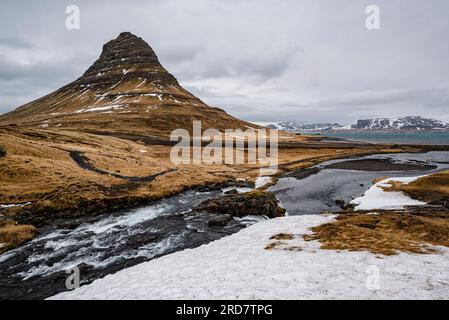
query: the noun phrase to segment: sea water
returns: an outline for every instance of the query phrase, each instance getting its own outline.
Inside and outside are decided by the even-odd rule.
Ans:
[[[407,144],[441,145],[449,145],[449,132],[379,132],[326,132],[321,135],[333,138],[341,138],[354,141],[360,141],[376,143],[384,143]]]

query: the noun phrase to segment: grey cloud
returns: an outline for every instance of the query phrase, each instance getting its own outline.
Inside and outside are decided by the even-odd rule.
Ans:
[[[447,112],[449,105],[449,87],[441,87],[437,88],[423,88],[404,90],[393,90],[387,91],[351,93],[343,97],[322,100],[311,103],[299,103],[279,100],[276,106],[272,108],[273,102],[256,102],[251,105],[247,105],[246,99],[235,96],[233,101],[220,96],[208,95],[217,104],[224,103],[227,99],[230,103],[227,107],[235,114],[260,121],[307,121],[311,122],[333,120],[346,124],[362,118],[371,117],[394,117],[404,115],[415,115],[430,116],[422,111],[426,109],[432,110],[432,115],[437,118],[448,121]]]
[[[0,113],[4,113],[10,111],[14,108],[41,97],[55,90],[76,79],[88,66],[85,62],[85,57],[74,57],[62,60],[57,63],[50,61],[43,62],[27,65],[23,65],[10,60],[0,54],[0,90],[2,99],[0,101]]]
[[[449,120],[446,114],[449,106],[449,62],[449,42],[447,42],[449,2],[442,0],[412,2],[405,0],[376,0],[381,10],[381,31],[367,31],[364,25],[365,9],[373,1],[309,0],[245,0],[222,1],[206,0],[130,1],[44,0],[37,2],[18,0],[3,3],[0,14],[0,112],[6,112],[31,99],[37,98],[77,78],[100,54],[102,44],[115,37],[122,31],[130,31],[142,37],[151,45],[166,68],[178,78],[182,84],[207,103],[224,108],[233,115],[255,121],[277,121],[281,120],[350,122],[359,117],[421,115]],[[81,10],[81,30],[69,31],[64,27],[65,5],[78,4]],[[36,57],[32,63],[18,63],[16,56]]]
[[[0,37],[0,46],[2,46],[17,49],[30,49],[34,47],[34,45],[23,39],[17,37],[17,38],[6,36],[4,37]]]
[[[237,93],[222,92],[217,88],[209,86],[202,86],[184,85],[184,88],[193,94],[199,97],[210,98],[220,98],[224,99],[237,98],[245,98],[245,95]]]
[[[356,106],[366,106],[368,107],[395,104],[397,103],[420,104],[426,107],[443,107],[445,108],[449,106],[449,87],[440,87],[436,88],[423,88],[399,90],[381,91],[377,91],[354,93],[338,98],[320,101],[312,105],[315,107],[329,108],[343,106],[351,107]]]
[[[228,78],[251,78],[258,83],[280,77],[291,67],[293,58],[298,51],[296,48],[287,48],[284,50],[267,50],[259,52],[256,50],[250,50],[250,52],[243,52],[239,55],[225,55],[220,52],[211,52],[207,49],[201,51],[191,60],[180,69],[184,77],[199,79]],[[193,64],[197,68],[191,68]]]
[[[55,64],[47,62],[42,62],[30,65],[25,65],[17,63],[11,61],[6,57],[0,54],[0,80],[10,81],[17,80],[21,80],[30,79],[34,78],[37,81],[42,82],[42,78],[51,79],[51,80],[56,79],[63,77],[64,79],[67,74],[67,70]],[[72,64],[68,63],[69,68]]]

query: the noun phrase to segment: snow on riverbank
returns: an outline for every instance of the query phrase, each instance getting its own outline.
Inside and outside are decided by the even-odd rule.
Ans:
[[[255,189],[264,187],[269,184],[272,183],[273,179],[272,177],[268,176],[260,176],[262,177],[257,177],[255,184]]]
[[[379,256],[366,252],[356,252],[321,250],[318,241],[305,242],[301,236],[310,232],[310,227],[333,221],[335,216],[309,215],[307,216],[294,216],[268,220],[249,227],[235,234],[195,249],[186,250],[162,257],[121,271],[73,291],[59,294],[51,299],[394,299],[444,299],[449,297],[449,274],[447,268],[449,257],[449,249],[439,247],[440,253],[430,255],[402,254],[395,256]],[[295,239],[284,241],[285,245],[273,250],[265,250],[266,246],[274,241],[269,238],[278,233],[290,233],[296,235]],[[282,250],[289,247],[296,250]]]
[[[26,202],[28,203],[11,204],[0,204],[0,209],[6,209],[18,207],[22,207],[27,206],[31,204],[31,202]]]
[[[364,195],[351,201],[351,203],[356,205],[355,211],[364,210],[380,210],[382,209],[387,210],[402,209],[407,206],[419,206],[426,205],[426,203],[411,198],[401,192],[393,191],[385,191],[381,188],[390,188],[393,181],[400,182],[404,184],[408,184],[420,178],[421,177],[405,177],[403,178],[388,178],[373,185],[370,189],[366,191]]]

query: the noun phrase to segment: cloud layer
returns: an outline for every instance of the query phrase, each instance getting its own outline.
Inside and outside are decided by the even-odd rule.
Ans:
[[[234,115],[252,121],[275,121],[294,120],[307,122],[324,121],[338,121],[344,124],[360,118],[417,115],[429,116],[449,121],[449,62],[449,44],[447,40],[449,3],[444,0],[432,0],[412,3],[406,0],[375,0],[381,11],[381,30],[370,31],[365,28],[365,9],[373,1],[357,0],[340,1],[336,0],[244,0],[215,1],[211,0],[117,1],[77,1],[45,0],[37,2],[19,0],[3,4],[0,16],[0,113],[10,111],[20,105],[54,90],[79,77],[99,55],[103,44],[123,31],[130,31],[144,38],[155,50],[164,66],[180,80],[181,84],[208,103],[223,108]],[[81,13],[81,29],[76,32],[65,29],[65,7],[72,4],[79,5]]]

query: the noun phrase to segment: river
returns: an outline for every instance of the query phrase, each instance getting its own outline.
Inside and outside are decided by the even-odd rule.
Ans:
[[[92,218],[85,218],[72,229],[63,229],[55,227],[47,227],[40,230],[40,235],[25,245],[0,256],[0,299],[40,299],[48,297],[65,290],[66,271],[75,265],[80,268],[81,284],[85,284],[125,268],[181,250],[197,247],[238,231],[247,226],[260,221],[261,217],[249,217],[234,220],[224,227],[210,227],[207,222],[212,218],[207,214],[191,214],[190,210],[203,201],[221,195],[225,190],[204,192],[190,191],[136,209],[106,214]],[[432,165],[432,169],[404,171],[384,171],[346,170],[329,168],[330,165],[349,159],[330,161],[318,165],[314,174],[302,179],[289,176],[281,177],[275,186],[269,188],[277,197],[290,215],[305,214],[318,214],[324,211],[338,212],[339,208],[335,203],[336,198],[348,201],[363,194],[372,184],[373,179],[382,176],[415,176],[435,172],[449,167],[449,152],[431,152],[424,154],[400,154],[367,156],[362,159],[386,159],[399,165],[403,164]]]
[[[336,205],[335,200],[343,200],[347,202],[357,197],[362,196],[367,189],[373,185],[373,179],[384,176],[393,177],[400,177],[417,176],[429,174],[449,168],[449,152],[431,152],[422,154],[411,153],[376,155],[364,157],[362,159],[387,159],[398,164],[398,168],[402,164],[418,164],[434,166],[436,168],[429,170],[407,170],[369,171],[370,167],[365,170],[347,170],[327,168],[332,164],[358,158],[352,158],[341,160],[335,160],[322,163],[316,166],[318,170],[317,173],[303,179],[297,179],[293,177],[288,177],[280,178],[277,184],[267,190],[274,192],[276,196],[281,202],[282,206],[287,209],[288,215],[315,214],[322,212],[336,212],[340,210],[340,206]]]
[[[217,215],[192,213],[191,210],[203,201],[223,194],[227,189],[207,192],[188,191],[172,197],[157,201],[150,205],[127,211],[123,211],[82,219],[77,227],[71,230],[54,227],[40,228],[40,235],[23,246],[0,256],[0,299],[42,299],[65,290],[66,271],[75,266],[80,268],[81,284],[85,284],[109,274],[145,261],[184,249],[197,247],[238,231],[265,218],[248,216],[240,219],[235,219],[224,227],[212,227],[207,223]]]

